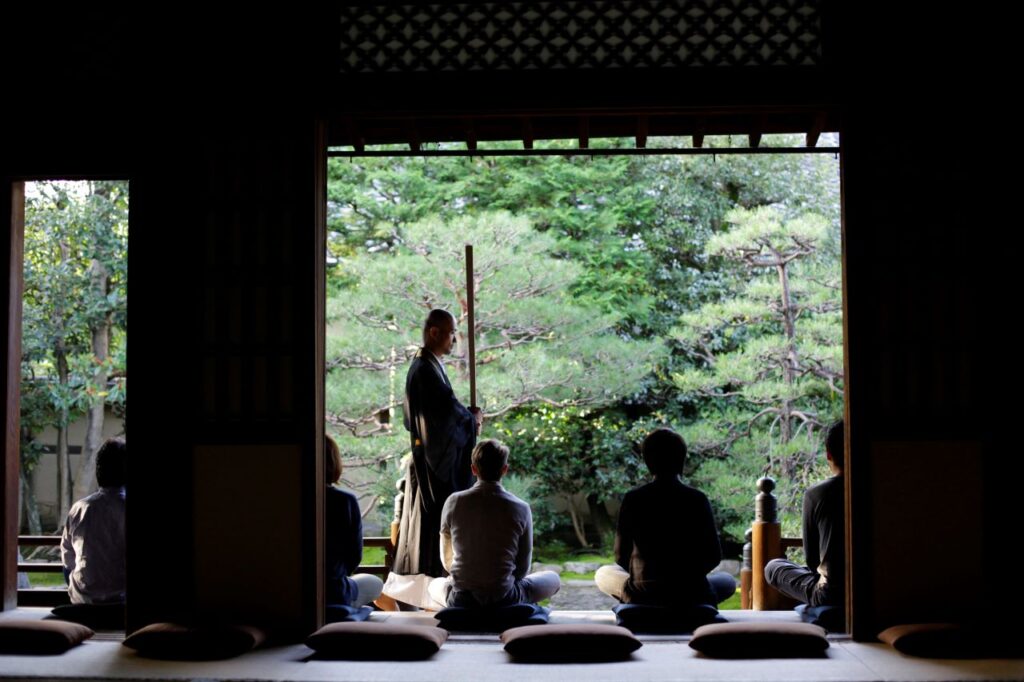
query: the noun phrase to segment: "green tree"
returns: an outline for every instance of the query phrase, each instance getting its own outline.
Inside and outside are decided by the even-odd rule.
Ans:
[[[527,429],[512,449],[530,453],[525,466],[540,470],[545,452],[558,453],[555,438],[564,436],[577,445],[576,459],[594,462],[597,472],[616,468],[610,445],[600,454],[589,450],[595,442],[617,442],[619,467],[637,481],[644,473],[633,466],[635,444],[643,435],[636,425],[675,423],[689,439],[705,440],[710,423],[705,416],[739,409],[729,399],[677,388],[674,375],[700,370],[704,361],[672,333],[682,314],[730,300],[750,279],[744,268],[708,246],[712,237],[730,228],[726,216],[733,209],[775,205],[790,215],[808,212],[828,216],[827,238],[818,245],[818,259],[839,262],[839,188],[837,160],[824,155],[655,156],[412,158],[334,160],[329,167],[329,261],[340,264],[329,270],[329,292],[339,301],[350,295],[357,274],[346,263],[367,253],[380,254],[404,248],[405,228],[418,221],[437,218],[448,222],[500,209],[529,218],[533,231],[551,239],[550,256],[572,263],[576,278],[566,288],[571,300],[614,318],[614,333],[624,341],[658,339],[666,347],[640,381],[613,402],[563,410],[529,402],[500,416],[503,438]],[[733,451],[700,451],[693,459],[692,480],[701,484],[710,479],[723,481],[711,499],[725,523],[749,521],[753,483],[761,467],[751,467],[752,458],[742,451],[754,441],[736,441]],[[611,499],[622,493],[616,486],[589,492],[587,480],[570,481],[567,467],[565,476],[549,472],[532,482],[531,490],[545,489],[548,478],[564,488],[551,496],[585,495],[590,503],[599,494]],[[594,140],[594,146],[632,146],[632,140]],[[768,138],[763,144],[801,144],[797,139]],[[732,145],[732,140],[708,137],[707,146]],[[396,380],[400,395],[405,372],[400,366]],[[592,422],[605,424],[595,441]],[[541,143],[554,148],[575,146],[566,142]],[[533,447],[534,427],[544,434]],[[686,141],[669,140],[666,146],[679,146]],[[586,479],[591,472],[580,467],[579,476]],[[378,428],[371,418],[364,428]],[[389,494],[390,482],[379,493]]]
[[[811,213],[787,219],[781,208],[764,206],[753,209],[735,209],[726,216],[732,228],[709,239],[708,252],[725,258],[744,280],[731,297],[682,315],[673,336],[696,362],[673,375],[677,390],[718,409],[704,409],[698,422],[689,430],[692,450],[701,458],[726,460],[746,474],[770,473],[780,480],[783,499],[793,518],[800,491],[818,474],[819,430],[841,414],[843,389],[842,332],[839,263],[821,253],[829,240],[830,225],[826,219]],[[742,502],[749,516],[751,492],[749,484]],[[721,469],[712,465],[702,474],[721,476]],[[708,481],[717,490],[722,481]],[[738,536],[743,531],[734,527],[730,531]]]
[[[408,436],[400,425],[395,429],[391,415],[402,404],[406,366],[421,343],[421,322],[432,307],[445,307],[455,314],[460,332],[455,352],[446,362],[457,395],[467,397],[468,370],[465,339],[467,307],[464,285],[463,244],[475,244],[477,366],[479,403],[490,421],[528,406],[543,405],[560,409],[610,405],[635,389],[662,352],[658,342],[627,340],[614,333],[617,317],[571,295],[570,288],[580,277],[581,266],[558,255],[555,237],[532,229],[528,219],[505,213],[486,213],[445,222],[435,219],[410,224],[402,230],[400,245],[390,251],[356,256],[337,265],[354,284],[342,295],[329,301],[327,406],[329,422],[354,466],[386,467],[408,449]],[[368,436],[383,436],[367,444]]]
[[[94,490],[95,454],[101,444],[104,410],[108,404],[123,408],[125,400],[125,359],[127,268],[126,263],[128,206],[127,183],[106,181],[82,183],[60,182],[33,183],[26,200],[22,357],[22,468],[28,476],[38,458],[38,448],[30,445],[40,429],[50,424],[57,429],[58,493],[58,516],[61,524],[72,502]],[[73,419],[84,414],[88,420],[79,471],[73,476],[69,458],[68,427]]]

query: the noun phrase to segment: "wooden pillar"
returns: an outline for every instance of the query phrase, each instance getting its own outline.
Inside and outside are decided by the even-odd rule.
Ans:
[[[0,240],[0,259],[5,265],[4,277],[0,278],[0,298],[3,302],[5,333],[0,336],[0,356],[5,359],[0,379],[0,411],[4,416],[6,426],[3,444],[3,460],[0,464],[0,592],[0,610],[15,609],[17,593],[17,548],[19,497],[20,431],[19,391],[20,387],[22,278],[23,254],[24,182],[6,181],[1,183],[0,212],[7,222],[4,238]]]

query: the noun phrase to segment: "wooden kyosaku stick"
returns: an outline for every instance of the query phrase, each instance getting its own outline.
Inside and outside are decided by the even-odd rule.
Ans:
[[[468,363],[470,386],[470,408],[477,408],[476,373],[475,348],[475,293],[473,248],[472,244],[466,244],[465,248],[466,258],[466,278],[468,325],[467,335],[468,353]]]

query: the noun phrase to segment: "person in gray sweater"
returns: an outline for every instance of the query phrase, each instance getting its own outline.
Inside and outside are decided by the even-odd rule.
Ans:
[[[471,455],[472,472],[478,480],[470,489],[452,494],[445,503],[441,515],[440,540],[441,560],[450,577],[431,580],[429,594],[439,605],[466,607],[496,607],[519,603],[536,603],[558,592],[561,580],[552,570],[528,574],[532,560],[532,514],[528,504],[503,488],[499,481],[507,473],[509,448],[499,441],[490,438],[477,444]]]

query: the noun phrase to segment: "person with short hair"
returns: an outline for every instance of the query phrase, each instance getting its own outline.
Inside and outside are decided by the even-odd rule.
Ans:
[[[73,604],[119,603],[125,601],[126,581],[125,512],[126,444],[124,438],[111,438],[102,444],[96,455],[96,476],[99,490],[76,502],[70,509],[63,529],[61,543],[61,557],[70,599]]]
[[[826,459],[833,474],[830,478],[809,488],[804,495],[802,516],[803,528],[803,545],[807,566],[801,566],[784,559],[774,559],[765,566],[765,578],[769,585],[790,597],[811,606],[843,606],[845,602],[845,575],[844,486],[843,473],[845,441],[843,420],[838,420],[829,427],[825,440]]]
[[[533,535],[532,514],[528,504],[503,488],[499,482],[508,470],[509,448],[498,440],[488,439],[477,444],[472,453],[471,468],[478,481],[468,490],[452,494],[445,503],[441,516],[440,547],[442,563],[451,576],[430,581],[429,594],[440,605],[467,607],[486,607],[539,602],[557,593],[560,587],[560,578],[552,571],[542,571],[530,574]]]
[[[363,545],[362,518],[357,498],[351,493],[336,487],[340,481],[342,470],[342,461],[337,443],[329,436],[325,436],[325,478],[327,485],[325,504],[325,587],[327,604],[336,604],[352,606],[363,606],[377,599],[381,593],[384,584],[379,577],[368,574],[353,574],[362,561]]]
[[[641,450],[644,460],[654,480],[625,494],[619,511],[614,549],[616,564],[602,566],[594,576],[599,590],[625,603],[635,603],[671,607],[683,607],[701,604],[717,605],[736,592],[736,581],[731,575],[719,572],[708,575],[721,561],[721,547],[710,503],[702,492],[683,483],[681,478],[688,451],[684,439],[671,429],[659,427],[644,439]]]

